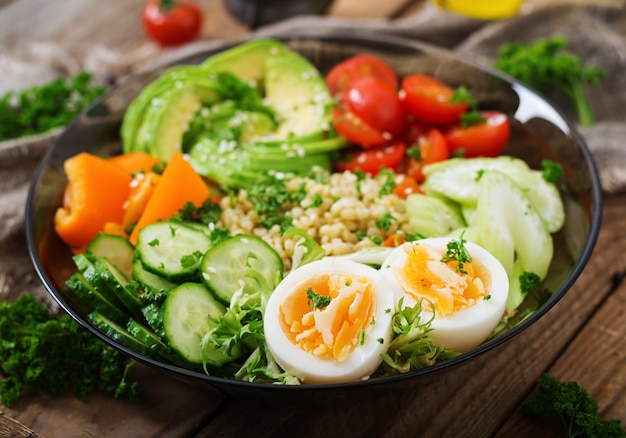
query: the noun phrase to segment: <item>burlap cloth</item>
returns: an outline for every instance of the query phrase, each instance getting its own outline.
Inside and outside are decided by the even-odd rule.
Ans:
[[[590,4],[571,2],[533,10],[510,19],[490,22],[471,19],[444,12],[429,4],[417,13],[405,18],[394,20],[352,20],[315,16],[298,17],[256,30],[258,35],[278,35],[304,29],[366,29],[374,33],[388,33],[426,41],[491,64],[501,44],[508,41],[530,42],[539,37],[562,35],[568,38],[571,50],[587,61],[597,64],[608,72],[608,77],[601,85],[590,90],[590,96],[597,120],[595,126],[580,130],[593,154],[600,172],[602,187],[605,193],[616,193],[626,190],[626,147],[622,144],[626,138],[626,0]],[[58,131],[37,138],[0,143],[0,299],[12,298],[25,290],[47,297],[34,272],[27,253],[24,224],[24,209],[29,183],[38,162]],[[124,62],[124,56],[113,57],[108,51],[99,59],[94,60],[94,53],[86,53],[83,58],[68,58],[61,49],[48,42],[50,57],[38,56],[36,61],[25,64],[23,60],[12,60],[15,71],[0,71],[4,76],[1,84],[16,86],[15,80],[29,78],[23,72],[33,72],[34,64],[42,75],[61,70],[69,74],[81,68],[91,68],[96,61],[101,77],[126,74],[136,67]],[[166,54],[170,59],[218,43],[214,41],[194,44],[178,51]],[[548,96],[567,116],[575,117],[571,107],[558,93]]]

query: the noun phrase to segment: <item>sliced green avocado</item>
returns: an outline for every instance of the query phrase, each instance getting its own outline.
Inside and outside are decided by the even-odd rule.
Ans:
[[[271,137],[276,140],[285,139],[296,141],[301,138],[318,135],[330,131],[330,117],[329,110],[333,100],[323,77],[317,69],[304,57],[294,52],[266,59],[265,95],[267,104],[275,110],[279,119],[279,126]]]
[[[154,137],[155,132],[150,132],[151,127],[150,123],[146,123],[147,115],[150,114],[152,119],[169,104],[167,100],[178,90],[185,88],[193,88],[197,90],[201,103],[212,102],[221,99],[222,87],[218,81],[196,66],[185,65],[171,68],[158,78],[145,87],[139,95],[134,99],[126,110],[120,131],[124,152],[137,151],[151,152],[150,138]]]
[[[175,152],[182,152],[183,136],[194,116],[201,108],[203,103],[212,99],[217,100],[221,99],[221,94],[217,91],[195,86],[186,86],[179,88],[174,88],[165,93],[147,109],[143,122],[137,134],[135,150],[144,150],[162,161],[167,162]]]
[[[263,81],[265,77],[265,64],[267,59],[287,53],[291,53],[290,49],[281,42],[270,38],[263,38],[259,39],[254,39],[212,56],[205,60],[201,65],[203,69],[216,72],[223,71],[229,71],[245,81],[253,84],[258,90],[262,92]]]

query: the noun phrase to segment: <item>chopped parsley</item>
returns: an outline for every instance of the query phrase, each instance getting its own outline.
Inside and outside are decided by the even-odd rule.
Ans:
[[[307,304],[313,311],[317,310],[321,310],[329,305],[332,299],[329,295],[321,295],[313,291],[313,289],[309,287],[306,291],[307,300]]]
[[[531,290],[540,287],[542,283],[541,278],[536,274],[532,272],[524,272],[519,276],[520,286],[522,293],[527,293]]]
[[[59,396],[71,390],[79,400],[86,400],[89,394],[101,390],[118,396],[125,395],[132,399],[136,398],[138,394],[137,382],[127,381],[128,370],[135,362],[130,360],[120,351],[110,348],[67,315],[53,315],[44,304],[38,302],[32,294],[24,293],[13,302],[8,301],[0,302],[0,374],[3,378],[0,382],[0,399],[5,406],[12,407],[27,392]]]
[[[542,176],[544,180],[550,183],[555,184],[560,181],[563,176],[563,169],[561,164],[553,162],[549,160],[542,160],[541,164],[543,168],[542,172]]]
[[[269,175],[266,179],[248,189],[247,196],[248,200],[252,203],[253,209],[259,216],[259,226],[269,229],[278,224],[284,230],[288,229],[292,227],[292,219],[287,215],[287,211],[294,205],[299,205],[306,196],[305,187],[303,183],[298,190],[292,190],[287,187],[286,182],[284,178],[280,178],[275,175]]]
[[[464,268],[465,263],[468,263],[472,262],[472,257],[464,246],[465,241],[462,236],[459,240],[452,240],[448,242],[446,252],[442,258],[441,261],[445,263],[451,262],[453,261],[457,263],[456,267],[456,271],[462,274],[467,274],[467,272]]]
[[[86,72],[80,72],[70,79],[58,78],[45,84],[31,87],[16,93],[10,92],[0,96],[0,141],[28,136],[46,132],[57,127],[64,126],[70,122],[84,109],[104,93],[106,87],[91,84],[93,74]]]
[[[388,231],[390,228],[392,224],[396,219],[390,212],[385,212],[381,218],[380,220],[375,221],[375,224],[377,228],[383,230]]]
[[[203,256],[203,252],[197,250],[190,254],[182,256],[180,262],[182,267],[184,268],[188,268],[193,266],[199,263]]]
[[[200,207],[196,207],[192,202],[186,202],[185,204],[172,219],[176,221],[198,223],[207,225],[218,221],[222,213],[222,209],[220,205],[210,200],[204,201]]]

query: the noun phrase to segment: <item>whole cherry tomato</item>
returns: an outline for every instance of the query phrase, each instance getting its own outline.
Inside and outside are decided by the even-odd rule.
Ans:
[[[359,78],[372,76],[377,77],[385,81],[394,89],[398,89],[398,77],[392,68],[383,60],[373,55],[364,53],[353,56],[334,66],[326,75],[326,82],[329,89],[333,96],[339,98],[347,88],[351,86]]]
[[[429,123],[443,125],[454,123],[458,121],[461,115],[469,109],[469,104],[465,102],[453,102],[453,97],[456,91],[451,86],[431,76],[420,74],[414,74],[405,77],[402,81],[400,93],[406,109],[418,120]]]
[[[482,156],[491,157],[495,157],[499,155],[507,145],[510,135],[510,124],[507,116],[503,113],[496,111],[479,111],[485,120],[481,123],[475,124],[465,127],[459,124],[448,129],[444,132],[444,136],[449,148],[451,154],[460,153],[467,158]]]
[[[193,0],[148,0],[144,5],[141,16],[144,30],[151,39],[163,47],[168,47],[181,45],[193,41],[199,37],[202,28],[203,14],[201,9]]]
[[[332,122],[335,129],[340,135],[350,142],[366,148],[382,146],[388,143],[404,129],[406,118],[406,114],[396,90],[383,80],[373,76],[367,76],[358,79],[344,91],[340,103],[333,108],[332,115]]]
[[[392,87],[384,80],[374,76],[367,76],[354,81],[352,85],[345,90],[342,101],[346,109],[354,114],[388,138],[399,134],[403,129],[405,125],[406,113],[398,94],[397,89]]]
[[[375,175],[383,168],[394,169],[398,167],[402,161],[405,155],[405,146],[403,142],[394,142],[385,146],[364,150],[357,148],[346,151],[342,157],[334,165],[334,169],[338,172],[359,170],[367,174]]]

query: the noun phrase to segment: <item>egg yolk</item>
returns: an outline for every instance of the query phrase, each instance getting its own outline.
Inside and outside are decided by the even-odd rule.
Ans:
[[[406,263],[396,272],[401,279],[401,283],[404,293],[417,301],[421,299],[425,310],[431,311],[433,306],[436,314],[440,316],[447,316],[455,312],[471,306],[478,300],[485,297],[490,286],[490,276],[486,268],[475,260],[463,263],[463,269],[457,269],[457,261],[444,262],[442,253],[426,245],[408,245],[405,247]]]
[[[296,287],[285,299],[280,306],[281,324],[282,329],[290,341],[299,348],[320,358],[333,359],[338,362],[344,361],[357,346],[363,343],[369,327],[373,324],[376,304],[372,285],[364,278],[352,278],[344,274],[336,273],[328,273],[305,281]]]

